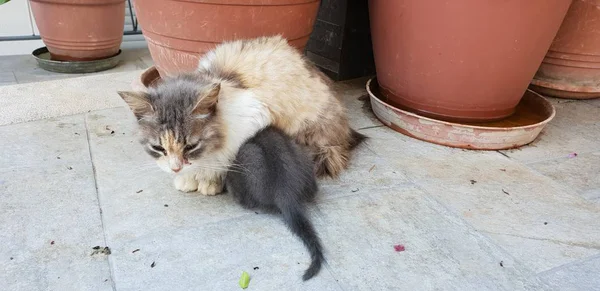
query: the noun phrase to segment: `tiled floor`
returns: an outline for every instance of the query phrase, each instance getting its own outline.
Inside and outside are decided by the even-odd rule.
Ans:
[[[35,59],[30,55],[6,56],[0,56],[0,86],[7,85],[28,83],[64,79],[79,77],[87,75],[96,75],[145,69],[153,65],[153,63],[149,53],[143,42],[124,42],[122,48],[121,61],[118,66],[112,69],[100,72],[87,74],[63,74],[46,71],[38,67]]]
[[[242,270],[251,273],[250,290],[600,290],[600,129],[600,104],[596,101],[568,101],[552,99],[558,114],[534,144],[512,151],[471,151],[444,147],[415,140],[383,127],[361,103],[365,79],[339,83],[335,86],[343,94],[353,126],[371,138],[368,143],[356,152],[350,169],[338,180],[322,180],[320,197],[310,212],[326,249],[327,264],[319,276],[304,284],[300,278],[309,258],[300,242],[291,235],[277,217],[240,208],[228,194],[210,197],[174,191],[170,177],[157,168],[135,140],[135,120],[114,91],[126,89],[140,70],[79,78],[0,87],[0,228],[0,261],[0,290],[239,290],[237,282]],[[142,49],[124,67],[148,66]],[[110,247],[111,254],[93,254],[93,246]],[[396,243],[406,246],[405,252],[394,252]],[[25,73],[14,71],[17,78]]]

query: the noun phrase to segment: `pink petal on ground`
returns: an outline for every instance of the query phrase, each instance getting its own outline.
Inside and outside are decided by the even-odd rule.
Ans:
[[[394,250],[397,252],[401,252],[405,251],[405,247],[402,245],[394,245]]]
[[[568,156],[568,158],[572,158],[577,157],[577,153],[573,152],[574,153],[570,153]]]

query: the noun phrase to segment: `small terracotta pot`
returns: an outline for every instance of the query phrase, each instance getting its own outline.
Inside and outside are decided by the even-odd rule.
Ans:
[[[136,12],[154,62],[161,75],[165,76],[195,70],[201,55],[223,41],[281,34],[294,46],[303,51],[312,31],[319,5],[320,0],[189,0],[185,1],[167,0],[139,0],[135,2]]]
[[[468,0],[440,1],[432,0],[369,0],[371,28],[377,76],[385,102],[433,118],[451,121],[485,121],[502,119],[512,114],[523,95],[557,32],[572,0],[516,0],[494,1]]]
[[[96,60],[111,57],[117,54],[122,41],[125,17],[125,0],[30,0],[32,11],[42,39],[48,49],[53,60],[62,61],[81,61]]]
[[[600,0],[574,0],[548,52],[532,82],[533,89],[544,94],[556,97],[580,99],[596,98],[600,96]]]

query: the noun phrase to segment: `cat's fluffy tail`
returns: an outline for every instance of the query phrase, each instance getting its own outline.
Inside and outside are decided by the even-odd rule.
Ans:
[[[360,133],[353,129],[351,129],[350,150],[351,149],[352,150],[369,138],[367,136]]]
[[[301,239],[307,249],[308,249],[311,256],[311,263],[309,267],[305,272],[302,278],[305,282],[318,274],[321,268],[324,258],[320,241],[312,224],[307,217],[301,205],[296,202],[290,202],[284,202],[285,205],[279,205],[283,215],[284,221],[291,231]]]

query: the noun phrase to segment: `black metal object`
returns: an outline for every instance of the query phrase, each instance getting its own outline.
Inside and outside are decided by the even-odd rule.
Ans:
[[[89,61],[61,61],[51,60],[50,55],[46,47],[36,49],[32,53],[33,57],[35,58],[40,68],[49,71],[60,73],[69,73],[76,74],[98,72],[113,68],[119,64],[121,51],[120,49],[115,56],[99,60]]]
[[[133,30],[135,32],[137,32],[138,31],[137,26],[138,28],[137,16],[134,15],[134,10],[132,6],[131,0],[127,0],[128,4],[128,8],[130,13],[130,18],[132,22]]]
[[[375,74],[375,69],[371,39],[367,0],[322,0],[313,32],[306,47],[306,56],[318,66],[325,73],[333,79],[337,81],[367,76]]]

